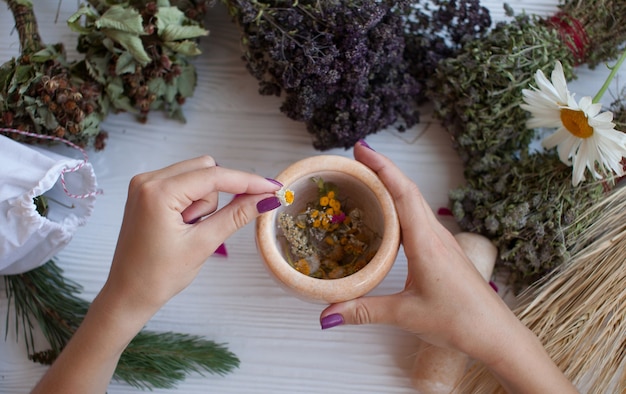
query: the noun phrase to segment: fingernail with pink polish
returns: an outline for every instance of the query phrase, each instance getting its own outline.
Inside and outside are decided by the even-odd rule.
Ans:
[[[283,184],[280,182],[274,179],[270,178],[266,178],[266,180],[270,181],[272,183],[281,187],[283,187]]]
[[[277,208],[281,206],[281,202],[280,201],[276,196],[272,196],[264,199],[258,202],[256,206],[259,213],[264,213],[272,210]]]
[[[198,222],[201,218],[202,217],[198,217],[196,218],[191,220],[185,223],[188,224],[194,224]]]
[[[360,139],[359,142],[359,144],[373,151],[375,150],[363,139]]]
[[[337,314],[333,314],[323,317],[320,322],[321,324],[321,329],[323,330],[338,326],[344,324],[344,320],[342,315],[335,313]]]

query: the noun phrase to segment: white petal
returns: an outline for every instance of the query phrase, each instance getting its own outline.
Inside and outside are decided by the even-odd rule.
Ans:
[[[573,163],[572,183],[576,187],[581,181],[585,179],[584,175],[584,171],[586,167],[586,163],[584,161],[586,151],[585,146],[586,145],[582,144],[578,152],[579,156],[580,157],[576,157]]]
[[[564,104],[569,96],[569,92],[567,88],[567,82],[564,75],[563,69],[561,63],[557,61],[554,69],[551,76],[553,85],[558,94],[559,99]]]
[[[563,142],[560,143],[557,148],[559,155],[560,160],[564,163],[571,166],[573,162],[572,158],[575,158],[581,144],[581,140],[573,136],[567,131],[567,135]]]
[[[550,135],[544,138],[541,143],[544,148],[550,149],[565,141],[566,138],[571,134],[562,128],[560,128]]]
[[[535,75],[535,80],[541,93],[548,97],[551,102],[557,103],[562,102],[563,98],[558,89],[556,89],[554,85],[547,79],[541,70],[538,70]]]
[[[592,126],[601,126],[604,124],[610,128],[614,128],[615,126],[614,122],[613,124],[612,122],[613,118],[613,114],[611,111],[607,111],[596,115],[589,118],[589,124]]]

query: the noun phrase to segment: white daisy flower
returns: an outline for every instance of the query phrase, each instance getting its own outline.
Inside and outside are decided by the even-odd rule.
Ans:
[[[556,146],[561,162],[573,167],[572,185],[577,186],[585,177],[585,168],[588,168],[595,178],[601,179],[603,175],[599,173],[596,163],[600,164],[599,168],[602,172],[611,170],[620,176],[625,173],[620,162],[626,155],[626,134],[615,129],[612,111],[600,112],[602,107],[601,103],[593,103],[592,98],[587,96],[576,102],[573,94],[568,91],[566,81],[561,63],[557,61],[551,76],[551,81],[547,79],[541,70],[536,72],[535,78],[538,88],[528,89],[522,91],[524,102],[521,107],[531,113],[532,117],[527,123],[528,128],[537,128],[544,127],[557,129],[554,133],[543,139],[542,144],[547,150]]]
[[[283,206],[288,206],[292,204],[295,198],[295,195],[293,191],[287,188],[281,188],[281,189],[275,192],[276,197],[278,198]]]

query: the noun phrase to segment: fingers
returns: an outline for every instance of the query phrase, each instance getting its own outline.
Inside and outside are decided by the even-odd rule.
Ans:
[[[211,215],[210,220],[205,220],[197,224],[195,236],[199,239],[195,242],[199,245],[205,245],[210,255],[217,247],[238,230],[251,222],[261,214],[256,206],[260,201],[269,197],[274,198],[273,194],[258,194],[256,195],[241,195],[232,200],[231,202]]]
[[[173,176],[163,181],[161,187],[164,193],[172,197],[170,204],[171,209],[182,212],[195,203],[198,206],[191,209],[195,213],[207,214],[216,208],[216,192],[224,192],[234,194],[254,194],[273,193],[280,188],[278,184],[260,176],[239,171],[214,166],[209,168],[202,168]],[[197,201],[204,201],[203,204]]]
[[[368,297],[363,297],[348,301],[331,305],[324,310],[320,316],[321,329],[328,329],[340,325],[348,324],[351,325],[374,324],[383,324],[398,325],[400,320],[398,318],[405,305],[403,293],[391,295]]]
[[[409,178],[390,160],[381,154],[374,151],[367,145],[359,141],[354,148],[355,158],[376,172],[391,194],[394,200],[400,221],[403,239],[416,239],[421,236],[425,237],[432,233],[430,229],[438,229],[440,225],[432,210],[424,198],[416,184]],[[412,250],[413,243],[403,242],[405,250],[409,255],[418,252]]]
[[[206,155],[175,163],[161,169],[142,174],[147,178],[152,179],[164,179],[184,173],[200,169],[213,167],[217,165],[213,157]]]

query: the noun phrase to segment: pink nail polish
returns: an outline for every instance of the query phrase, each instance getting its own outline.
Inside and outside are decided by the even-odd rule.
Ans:
[[[321,319],[321,326],[322,330],[328,329],[334,327],[344,324],[344,320],[342,315],[337,313],[336,314],[332,314],[325,317]]]
[[[265,178],[272,183],[281,187],[283,187],[283,184],[280,182],[274,179],[270,178]]]
[[[277,197],[273,196],[262,200],[258,202],[256,206],[259,213],[264,213],[272,210],[277,208],[281,206],[281,202],[280,201]]]
[[[363,139],[360,139],[359,142],[359,144],[373,151],[375,150]]]

